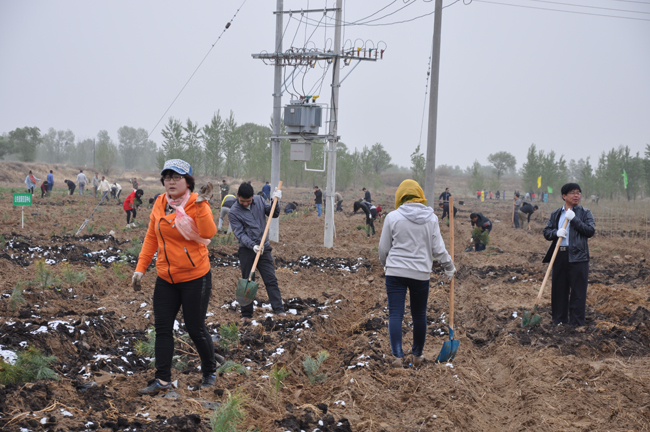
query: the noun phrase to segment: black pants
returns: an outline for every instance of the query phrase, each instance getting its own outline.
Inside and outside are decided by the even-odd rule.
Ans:
[[[374,221],[377,216],[377,212],[376,209],[371,209],[369,214],[366,217],[366,225],[369,225],[372,231],[372,235],[375,235],[375,232]]]
[[[130,221],[131,214],[132,212],[133,218],[134,222],[137,214],[135,206],[134,208],[130,210],[126,210],[127,225],[128,223],[129,225]]]
[[[441,217],[440,220],[444,220],[445,217],[449,217],[449,210],[447,206],[447,208],[443,207],[443,212]],[[458,210],[457,207],[454,206],[454,216],[455,218]]]
[[[280,313],[284,312],[284,307],[275,272],[275,268],[273,258],[271,253],[272,247],[264,248],[257,265],[256,272],[260,273],[265,286],[266,291],[274,313]],[[251,249],[244,247],[239,247],[239,257],[242,274],[242,278],[248,279],[256,256],[256,253]],[[253,314],[253,305],[252,301],[249,305],[241,307],[242,316],[248,318],[252,318]]]
[[[553,266],[552,275],[552,295],[551,300],[553,324],[568,324],[572,326],[583,326],[585,321],[586,299],[588,281],[589,265],[589,261],[572,263],[569,262],[569,252],[560,250],[557,255]]]
[[[73,195],[76,188],[76,185],[71,186],[73,187],[69,187],[69,194],[72,195]]]
[[[174,348],[174,337],[173,332],[174,322],[181,306],[183,307],[183,317],[187,331],[195,345],[201,360],[201,369],[204,376],[212,375],[216,370],[214,351],[211,335],[205,325],[206,314],[211,294],[212,284],[211,271],[200,278],[185,282],[172,284],[159,277],[156,280],[153,299],[156,335],[155,348],[156,378],[165,381],[171,381],[171,371]]]
[[[336,203],[336,211],[339,212],[339,211],[341,212],[343,211],[342,206],[342,204],[343,200],[341,200]]]

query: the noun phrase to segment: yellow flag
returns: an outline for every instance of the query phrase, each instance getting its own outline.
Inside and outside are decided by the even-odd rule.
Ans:
[[[540,175],[537,180],[537,184],[538,188],[541,188],[541,181],[542,177]]]

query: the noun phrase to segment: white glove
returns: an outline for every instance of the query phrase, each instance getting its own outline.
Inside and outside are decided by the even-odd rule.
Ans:
[[[280,200],[282,196],[282,191],[277,189],[277,187],[276,187],[273,193],[273,198],[278,198],[276,199]]]
[[[565,216],[568,221],[571,221],[575,216],[575,212],[573,210],[569,209],[568,211],[567,209]]]
[[[451,269],[445,269],[444,271],[446,276],[447,276],[450,282],[452,278],[453,278],[456,271],[456,269],[452,262],[451,265]]]
[[[557,230],[557,236],[559,237],[566,238],[567,236],[567,230],[563,228],[561,228]]]
[[[255,245],[253,249],[256,254],[259,252],[261,254],[263,254],[264,248],[263,246]],[[261,251],[261,252],[258,251],[262,250]]]
[[[136,271],[133,275],[132,280],[132,286],[134,291],[140,291],[142,287],[141,286],[141,280],[143,276],[144,273]]]
[[[213,192],[213,186],[210,182],[205,185],[201,187],[200,191],[197,198],[195,202],[199,203],[203,201],[210,201],[213,195],[212,190]]]

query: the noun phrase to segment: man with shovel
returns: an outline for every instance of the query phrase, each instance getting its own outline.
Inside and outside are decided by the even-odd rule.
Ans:
[[[567,324],[571,326],[583,326],[585,321],[586,299],[589,268],[589,257],[588,241],[595,233],[595,222],[591,211],[580,206],[581,196],[581,187],[576,183],[567,183],[561,188],[562,199],[566,202],[563,206],[552,213],[544,229],[544,237],[552,243],[543,259],[543,263],[550,263],[557,242],[560,237],[560,246],[554,261],[552,269],[552,283],[551,302],[553,323],[557,325],[562,324]],[[569,221],[567,227],[563,230],[565,219]]]
[[[272,204],[266,203],[263,197],[256,195],[250,183],[242,183],[239,188],[237,194],[237,201],[233,204],[228,216],[230,225],[239,243],[239,256],[242,278],[248,279],[258,251],[262,249],[257,267],[264,283],[274,313],[282,316],[286,316],[280,291],[278,286],[273,258],[271,254],[272,249],[267,238],[264,245],[260,245],[266,225],[266,216],[278,218],[280,214],[280,206],[276,205],[274,213],[270,215]],[[254,308],[252,303],[241,307],[242,321],[246,321],[252,318]],[[276,189],[273,193],[271,198],[277,197],[279,202],[282,195],[281,191]]]

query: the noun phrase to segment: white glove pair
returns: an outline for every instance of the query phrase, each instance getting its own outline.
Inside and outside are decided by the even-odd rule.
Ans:
[[[136,271],[133,275],[132,280],[132,286],[134,291],[140,291],[142,287],[141,286],[141,281],[144,274],[144,273]]]
[[[557,237],[566,238],[567,236],[567,230],[563,228],[561,228],[557,230]]]
[[[259,252],[261,254],[263,254],[264,248],[263,246],[255,245],[253,249],[256,254]],[[262,250],[261,251],[261,252],[258,251]]]
[[[445,274],[448,278],[449,282],[453,278],[456,271],[456,269],[452,262],[451,264],[450,262],[451,267],[450,269],[446,269],[444,270]]]
[[[282,196],[282,191],[277,189],[277,186],[274,190],[272,197],[277,199],[280,200]]]

